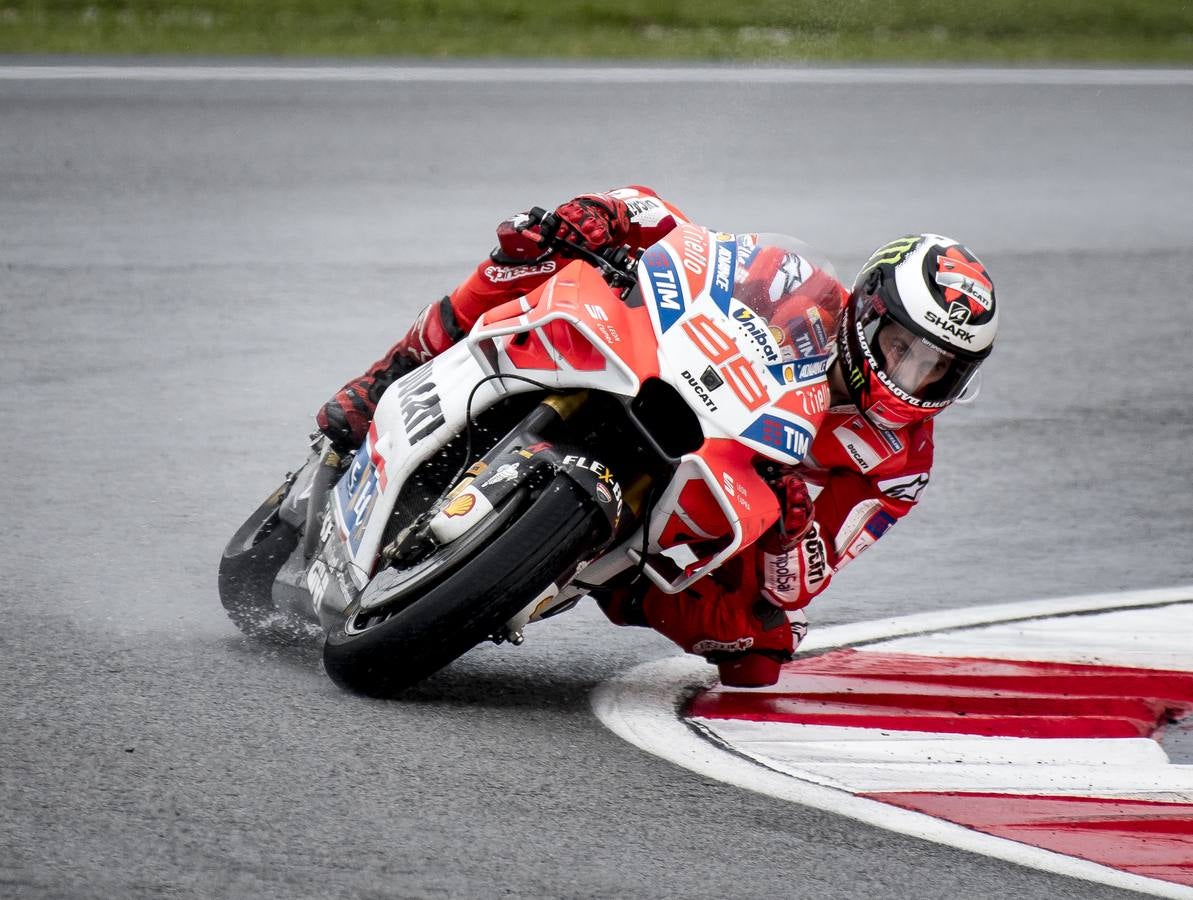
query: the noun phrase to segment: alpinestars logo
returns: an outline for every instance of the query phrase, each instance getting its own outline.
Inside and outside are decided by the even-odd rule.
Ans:
[[[806,277],[803,266],[804,262],[801,257],[793,253],[788,253],[784,258],[772,283],[772,298],[776,300],[787,295],[804,283]]]
[[[927,473],[921,473],[910,476],[880,481],[877,486],[888,497],[913,503],[918,502],[919,496],[928,483],[929,477]]]
[[[485,268],[484,275],[491,283],[502,283],[517,280],[534,275],[549,274],[554,272],[557,264],[552,259],[538,265],[503,266],[497,265],[492,265]]]
[[[698,654],[703,654],[711,652],[737,652],[750,649],[754,643],[753,637],[747,636],[728,642],[708,639],[699,641],[694,644],[691,652]]]

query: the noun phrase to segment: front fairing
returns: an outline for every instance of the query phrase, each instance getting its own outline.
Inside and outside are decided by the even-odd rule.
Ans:
[[[639,264],[640,285],[658,342],[660,376],[674,387],[697,414],[708,437],[735,439],[775,462],[797,464],[805,457],[828,404],[827,371],[833,360],[834,317],[813,293],[799,294],[805,279],[822,270],[793,247],[802,246],[793,238],[771,235],[730,235],[685,224],[646,251]],[[774,256],[773,270],[755,278],[761,257]],[[837,282],[822,275],[820,280],[832,286]]]

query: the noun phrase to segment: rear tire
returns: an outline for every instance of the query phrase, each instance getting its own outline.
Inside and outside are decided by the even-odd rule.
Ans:
[[[556,478],[506,530],[478,550],[473,558],[413,602],[361,631],[348,631],[388,611],[384,608],[364,614],[355,606],[349,608],[346,620],[328,631],[322,656],[327,674],[341,687],[370,696],[387,697],[424,679],[493,634],[521,608],[591,551],[604,517],[589,497],[567,477]]]

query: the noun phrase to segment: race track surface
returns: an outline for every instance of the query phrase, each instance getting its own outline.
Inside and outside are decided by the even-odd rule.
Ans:
[[[450,289],[491,246],[493,224],[509,212],[624,183],[649,183],[696,219],[723,230],[791,231],[826,251],[846,279],[878,244],[907,231],[935,230],[967,241],[996,278],[1005,324],[977,406],[948,412],[938,428],[937,467],[922,505],[813,605],[814,626],[991,602],[1189,583],[1193,502],[1186,459],[1193,434],[1189,237],[1193,232],[1193,88],[1186,84],[949,83],[945,71],[937,82],[761,83],[485,80],[427,82],[0,79],[0,415],[6,438],[5,514],[0,520],[0,593],[8,624],[0,633],[0,895],[18,897],[844,897],[1112,897],[1120,892],[931,844],[710,781],[623,743],[591,715],[593,686],[674,649],[656,634],[610,627],[592,605],[530,630],[523,648],[481,648],[397,703],[362,700],[339,692],[320,671],[316,650],[262,651],[226,622],[214,588],[219,551],[237,524],[302,456],[311,415],[328,394],[384,351],[421,305]]]

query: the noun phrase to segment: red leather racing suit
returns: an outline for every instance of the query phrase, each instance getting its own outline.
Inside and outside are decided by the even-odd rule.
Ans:
[[[827,587],[833,575],[867,549],[915,505],[928,481],[933,455],[932,420],[897,431],[878,428],[852,406],[831,408],[821,425],[799,470],[814,497],[814,525],[788,556],[789,585],[780,585],[786,609],[801,609]]]

